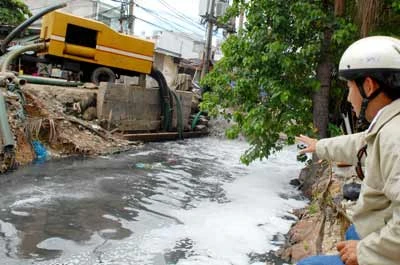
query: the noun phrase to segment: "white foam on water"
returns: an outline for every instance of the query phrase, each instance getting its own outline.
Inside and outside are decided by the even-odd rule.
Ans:
[[[271,243],[272,237],[278,233],[287,233],[293,221],[281,218],[294,208],[304,207],[305,202],[292,199],[283,199],[278,193],[298,193],[288,183],[290,179],[297,177],[301,166],[296,160],[296,150],[292,148],[287,148],[267,161],[253,163],[250,167],[244,168],[246,174],[237,178],[234,182],[223,185],[229,203],[220,203],[209,201],[197,202],[195,208],[188,210],[172,210],[168,214],[182,221],[184,225],[176,224],[154,230],[146,235],[140,247],[146,252],[161,253],[172,251],[177,242],[181,240],[190,239],[193,245],[191,249],[192,253],[188,258],[179,260],[178,265],[216,264],[220,265],[229,264],[246,265],[250,262],[248,254],[253,253],[263,254],[277,247]],[[225,159],[225,166],[235,166],[238,162],[231,159]]]
[[[114,221],[119,221],[119,218],[108,214],[104,214],[103,217],[104,218]]]
[[[130,157],[143,156],[145,156],[153,154],[159,152],[155,150],[148,150],[150,151],[146,151],[136,152],[132,154],[129,154]]]
[[[50,199],[47,197],[32,197],[30,198],[29,198],[18,200],[11,204],[10,207],[11,208],[23,207],[23,206],[27,207],[28,206],[36,205],[40,202],[42,202]]]
[[[19,211],[11,210],[11,213],[14,215],[19,216],[23,216],[27,217],[25,216],[30,216],[30,213],[29,212]]]
[[[210,167],[219,166],[214,175],[205,175],[207,182],[220,185],[226,197],[223,203],[206,198],[193,200],[189,203],[194,206],[187,210],[173,206],[179,204],[180,199],[185,198],[185,190],[191,190],[179,183],[175,183],[179,189],[160,190],[160,194],[149,197],[151,199],[172,197],[173,205],[158,204],[146,205],[152,212],[140,212],[136,223],[108,214],[101,215],[105,218],[119,222],[121,226],[134,232],[130,237],[121,241],[110,240],[104,241],[94,236],[90,243],[84,244],[88,247],[96,245],[95,251],[82,246],[79,252],[58,260],[44,262],[43,264],[69,264],[91,265],[95,264],[122,265],[167,265],[166,256],[178,249],[186,254],[175,264],[180,265],[260,265],[265,263],[250,260],[249,253],[264,254],[277,248],[271,241],[276,234],[287,233],[293,221],[288,220],[282,216],[292,216],[288,213],[293,209],[305,206],[305,202],[281,195],[299,195],[298,191],[289,185],[289,180],[297,177],[303,164],[296,162],[296,147],[289,147],[267,160],[254,162],[248,167],[240,164],[239,157],[248,146],[243,142],[207,138],[189,142],[197,148],[193,148],[178,143],[166,144],[161,147],[178,156],[182,160],[192,164],[210,162]],[[149,177],[154,177],[177,180],[181,177],[191,177],[183,170],[172,171],[167,169],[161,173],[148,173]],[[40,246],[48,248],[52,241],[45,240]],[[225,178],[219,174],[224,173],[231,174],[231,178]],[[101,261],[97,258],[96,253],[101,253]],[[153,214],[159,211],[163,216]],[[174,218],[182,223],[176,222]]]
[[[17,237],[18,233],[18,232],[14,225],[10,223],[0,220],[0,232],[4,234],[4,236],[8,237],[9,238]]]
[[[37,247],[42,249],[53,250],[67,250],[72,248],[77,245],[77,243],[73,241],[57,237],[52,237],[44,240],[37,244]]]

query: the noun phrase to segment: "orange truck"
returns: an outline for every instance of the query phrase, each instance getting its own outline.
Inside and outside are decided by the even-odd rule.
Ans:
[[[61,77],[63,72],[73,73],[80,76],[81,81],[90,81],[96,83],[101,81],[112,82],[121,75],[136,76],[143,74],[150,74],[152,70],[154,55],[154,43],[151,41],[119,33],[102,23],[94,20],[80,17],[59,11],[55,11],[43,16],[41,32],[40,38],[48,44],[46,50],[40,53],[41,60],[41,64],[48,68],[48,75],[54,77]]]

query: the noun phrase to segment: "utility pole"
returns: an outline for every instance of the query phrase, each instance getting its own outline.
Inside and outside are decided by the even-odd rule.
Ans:
[[[238,28],[238,32],[240,35],[243,29],[244,17],[244,11],[242,6],[241,8],[239,17]]]
[[[99,20],[99,0],[97,0],[93,2],[93,8],[95,11],[95,20]]]
[[[119,23],[120,21],[120,31],[118,32],[122,33],[124,32],[124,28],[123,23],[125,19],[125,10],[126,8],[125,3],[126,5],[125,1],[121,1],[120,16]]]
[[[135,21],[134,12],[134,0],[130,0],[129,4],[128,17],[128,27],[129,35],[134,35],[134,19]]]
[[[201,74],[201,79],[207,74],[209,69],[210,63],[210,59],[212,43],[212,36],[213,28],[215,21],[214,14],[215,4],[215,0],[208,0],[211,1],[209,13],[207,16],[208,25],[207,26],[207,36],[205,53],[203,66]]]

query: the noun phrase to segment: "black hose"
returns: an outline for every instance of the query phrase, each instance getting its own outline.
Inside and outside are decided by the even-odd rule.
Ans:
[[[175,100],[176,109],[177,111],[176,115],[177,121],[177,128],[180,141],[181,140],[183,140],[183,129],[184,131],[183,119],[182,104],[178,96],[175,91],[171,90],[170,90]]]
[[[202,111],[199,111],[195,116],[193,120],[191,125],[191,129],[194,130],[199,120],[201,115],[202,115]]]
[[[172,120],[171,117],[171,113],[172,107],[171,102],[170,91],[164,76],[160,71],[154,68],[153,68],[151,74],[150,72],[150,76],[156,80],[159,86],[160,90],[160,95],[161,107],[163,119],[163,124],[162,129],[165,131],[169,131],[171,127]]]
[[[66,7],[68,3],[61,3],[63,4],[59,4],[51,6],[47,8],[46,8],[35,15],[26,20],[17,27],[10,33],[7,36],[2,42],[1,45],[1,52],[3,55],[6,51],[8,44],[15,38],[17,34],[21,33],[24,30],[30,25],[37,20],[46,14],[60,8]]]

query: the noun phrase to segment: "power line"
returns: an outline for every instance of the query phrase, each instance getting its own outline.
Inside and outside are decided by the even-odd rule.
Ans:
[[[179,25],[174,22],[171,22],[173,23],[179,27],[182,27],[180,28],[178,28],[173,25],[172,25],[170,21],[167,20],[167,19],[160,16],[151,10],[138,6],[139,7],[143,9],[145,9],[146,12],[149,11],[151,12],[151,15],[155,17],[161,21],[166,23],[169,24],[169,25],[183,36],[188,39],[192,40],[193,41],[202,41],[199,39],[197,39],[187,33],[183,32],[182,29],[182,28],[187,30],[187,31],[192,32],[192,30],[184,27],[181,25]],[[200,34],[194,33],[199,36],[202,34]]]
[[[162,0],[158,0],[158,2],[159,2],[171,12],[170,14],[171,14],[175,17],[186,22],[187,23],[191,24],[204,31],[206,31],[205,30],[204,26],[200,25],[200,23],[198,23],[191,18],[180,12],[176,9],[170,6],[169,4]]]
[[[160,3],[168,9],[170,10],[178,16],[187,21],[196,25],[198,25],[198,24],[185,14],[179,11],[173,7],[168,4],[168,3],[163,0],[158,0]]]
[[[95,15],[101,15],[109,12],[120,8],[121,7],[114,7],[107,9],[100,12],[96,12],[89,15],[85,16],[85,18],[93,18],[97,16]]]
[[[200,30],[205,31],[206,28],[201,24],[199,23],[197,23],[192,20],[189,21],[184,18],[183,18],[177,14],[173,13],[164,10],[160,11],[160,12],[166,15],[170,16],[183,22],[187,24],[195,27]]]
[[[137,6],[146,12],[150,14],[157,19],[167,24],[174,29],[178,31],[181,30],[177,28],[176,25],[173,25],[172,22],[171,22],[155,13],[148,9],[144,8],[140,6]]]
[[[199,23],[195,21],[191,18],[178,11],[166,3],[164,2],[160,2],[160,0],[157,0],[163,7],[167,9],[168,10],[160,10],[160,11],[169,16],[174,17],[174,19],[177,19],[181,21],[197,28],[200,30],[204,31],[206,30],[204,26]]]
[[[166,30],[164,31],[172,32],[172,30],[153,23],[147,20],[141,18],[137,16],[134,16],[134,18],[139,20],[145,23],[161,29]],[[120,18],[118,17],[111,17],[114,18]]]
[[[137,19],[141,21],[156,27],[162,29],[166,31],[172,31],[170,30],[165,28],[159,25],[157,25],[144,19],[140,18],[136,16],[134,16],[136,20]]]
[[[158,0],[162,5],[170,10],[170,12],[162,12],[165,14],[172,16],[177,19],[181,22],[188,24],[186,26],[178,24],[170,19],[163,17],[158,14],[156,10],[153,10],[142,6],[135,3],[136,6],[151,14],[153,16],[165,24],[167,24],[172,28],[177,31],[181,31],[185,30],[191,32],[194,30],[198,30],[203,33],[206,29],[201,25],[195,22],[191,19],[182,13],[173,8],[165,2]],[[110,8],[109,8],[100,12],[95,12],[89,15],[86,15],[85,18],[93,18],[97,15],[102,15],[112,11],[120,9],[120,6],[115,6]],[[135,16],[133,17],[145,23],[166,31],[172,31],[172,30],[149,21],[139,17]],[[123,0],[111,0],[111,1],[124,4],[128,4]],[[185,34],[186,37],[195,41],[199,41],[196,39],[187,34]],[[36,8],[31,10],[36,10],[46,8],[47,6]],[[73,0],[69,0],[65,2],[68,3],[75,1]],[[110,19],[117,18],[121,18],[119,17],[109,17]],[[192,29],[187,27],[195,27]]]
[[[171,21],[166,18],[161,16],[155,11],[144,7],[140,5],[136,4],[136,6],[148,13],[152,15],[154,17],[165,23],[169,24],[171,27],[178,31],[180,31],[183,29],[192,33],[193,29],[188,28],[183,25],[180,25],[173,21]],[[196,29],[199,30],[201,29]],[[202,29],[201,31],[203,31]]]

